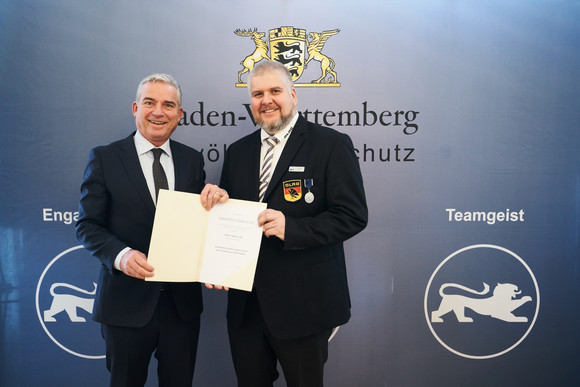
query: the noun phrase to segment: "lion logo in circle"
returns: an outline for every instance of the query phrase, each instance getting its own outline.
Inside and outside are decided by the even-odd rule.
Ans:
[[[96,294],[97,284],[93,282],[94,287],[93,291],[88,291],[67,283],[54,283],[50,288],[50,293],[53,298],[50,309],[44,311],[44,322],[56,322],[57,320],[54,316],[64,311],[68,316],[71,322],[86,322],[85,317],[78,316],[77,309],[80,308],[91,314],[93,313],[94,298],[86,298],[78,296],[74,294],[60,294],[56,292],[56,288],[66,288],[71,289],[79,293],[93,296]]]
[[[516,285],[508,283],[498,283],[493,291],[493,295],[486,298],[471,297],[459,294],[448,294],[444,292],[448,288],[453,288],[461,290],[465,292],[477,295],[485,295],[489,293],[489,285],[485,283],[483,291],[477,291],[456,283],[445,283],[439,288],[439,293],[442,298],[439,308],[431,313],[431,322],[435,323],[439,323],[443,322],[442,316],[453,311],[456,317],[459,322],[473,322],[473,319],[465,316],[465,309],[468,308],[481,315],[489,316],[507,322],[528,322],[528,318],[524,316],[516,316],[512,312],[526,303],[533,300],[530,296],[526,296],[516,299],[521,293]]]

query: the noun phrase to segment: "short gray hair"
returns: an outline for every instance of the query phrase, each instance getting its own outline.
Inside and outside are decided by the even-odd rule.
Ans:
[[[286,66],[279,62],[275,60],[262,60],[256,64],[251,71],[248,77],[247,84],[248,91],[252,90],[251,89],[251,81],[254,76],[261,75],[268,72],[277,71],[283,76],[283,80],[290,91],[294,87],[294,83],[291,74]]]
[[[158,82],[167,84],[171,85],[175,87],[177,91],[179,108],[181,108],[182,104],[182,94],[180,86],[177,82],[172,76],[168,74],[158,73],[153,74],[149,75],[142,80],[139,84],[136,95],[136,101],[139,102],[141,94],[143,85],[150,83]]]

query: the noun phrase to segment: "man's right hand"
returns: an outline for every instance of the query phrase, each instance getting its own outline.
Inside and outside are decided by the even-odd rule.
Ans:
[[[154,268],[148,263],[145,255],[139,251],[135,250],[130,250],[124,254],[121,259],[120,264],[121,271],[125,274],[132,277],[140,279],[145,279],[145,277],[152,277],[154,274]]]

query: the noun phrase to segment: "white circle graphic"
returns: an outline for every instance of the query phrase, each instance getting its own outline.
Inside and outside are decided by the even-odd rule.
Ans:
[[[488,359],[500,356],[514,349],[525,339],[532,329],[538,316],[540,304],[540,294],[538,285],[535,276],[523,259],[511,251],[499,246],[488,244],[478,244],[469,246],[461,249],[451,254],[439,264],[431,276],[427,285],[424,298],[424,307],[425,317],[430,330],[433,335],[442,346],[451,352],[459,356],[472,359]],[[495,249],[507,253],[518,261],[525,269],[533,281],[536,293],[536,306],[533,318],[528,328],[522,336],[512,345],[505,349],[492,354],[482,355],[475,355],[461,352],[447,344],[437,333],[433,327],[429,316],[428,299],[428,295],[434,278],[441,268],[452,259],[465,251],[483,248]]]
[[[84,248],[82,245],[79,245],[68,249],[64,251],[55,257],[46,267],[42,273],[38,282],[36,290],[36,294],[35,298],[37,314],[39,320],[45,332],[57,346],[69,353],[75,356],[88,359],[103,359],[107,356],[103,355],[88,355],[79,353],[68,348],[57,340],[50,332],[47,328],[45,324],[41,315],[41,309],[39,303],[39,299],[40,289],[44,278],[46,274],[54,263],[58,261],[62,257],[67,254],[73,251]]]

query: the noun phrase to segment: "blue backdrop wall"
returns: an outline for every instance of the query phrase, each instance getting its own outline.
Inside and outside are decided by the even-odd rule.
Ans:
[[[185,113],[174,138],[204,152],[208,182],[218,182],[224,149],[235,140],[255,129],[249,113],[244,60],[261,47],[270,58],[276,56],[269,44],[277,38],[299,43],[305,55],[297,65],[299,110],[310,119],[349,134],[357,148],[371,212],[369,227],[346,244],[354,317],[332,338],[326,376],[329,386],[480,386],[578,385],[580,333],[580,49],[580,3],[560,0],[387,1],[152,1],[0,0],[0,352],[0,386],[72,385],[105,386],[104,345],[97,326],[90,318],[98,265],[76,242],[74,227],[82,175],[90,148],[124,137],[135,129],[130,109],[139,80],[151,72],[168,72],[182,83]],[[204,292],[205,306],[195,381],[200,386],[235,386],[225,326],[225,293]],[[329,65],[333,72],[317,82]],[[317,47],[316,33],[327,38]],[[153,367],[148,385],[155,385]],[[71,295],[66,302],[58,294]]]

